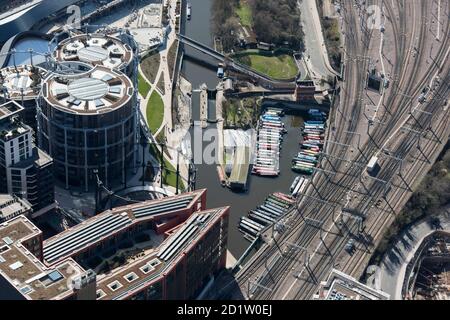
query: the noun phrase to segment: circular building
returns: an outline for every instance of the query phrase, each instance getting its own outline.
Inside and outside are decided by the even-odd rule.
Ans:
[[[137,100],[134,87],[130,79],[122,73],[102,66],[96,66],[92,70],[79,74],[69,75],[53,74],[44,80],[38,106],[38,121],[39,145],[54,158],[54,172],[56,179],[64,183],[65,187],[80,187],[88,191],[90,187],[95,186],[97,179],[94,171],[98,169],[98,176],[106,186],[110,186],[117,182],[123,182],[126,178],[126,170],[134,166],[135,152],[138,146],[137,141]]]
[[[112,69],[119,70],[123,72],[133,79],[135,70],[135,64],[133,50],[128,44],[118,38],[109,35],[98,33],[90,34],[79,34],[65,39],[59,42],[57,47],[54,52],[56,61],[78,61],[90,64],[96,66],[103,66]]]
[[[7,67],[0,70],[0,81],[1,95],[0,100],[4,102],[11,101],[15,101],[24,107],[24,110],[20,116],[21,116],[23,122],[33,128],[35,132],[37,128],[36,115],[36,99],[38,96],[40,91],[42,80],[46,75],[47,71],[42,68],[30,65],[21,65],[15,67],[13,66]]]

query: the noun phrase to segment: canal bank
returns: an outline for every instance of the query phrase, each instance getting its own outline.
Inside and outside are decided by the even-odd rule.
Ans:
[[[296,175],[291,169],[291,159],[297,154],[299,149],[300,131],[303,121],[299,115],[287,114],[283,119],[287,132],[286,138],[283,142],[280,157],[280,175],[276,178],[270,178],[254,176],[249,176],[248,188],[246,192],[237,193],[223,187],[220,183],[217,172],[216,165],[197,164],[197,175],[196,188],[208,188],[208,206],[231,206],[231,211],[229,223],[229,249],[233,256],[237,259],[241,256],[250,244],[237,229],[241,217],[246,216],[248,212],[264,202],[269,195],[275,192],[289,193],[289,188]],[[212,0],[191,0],[192,16],[191,20],[183,22],[183,34],[213,48],[213,36],[210,23]],[[184,60],[181,73],[191,83],[194,90],[199,89],[204,82],[213,91],[219,82],[216,72],[203,66],[197,64],[190,60]],[[189,47],[184,47],[185,51],[202,59],[208,59],[215,63],[213,59]],[[197,99],[193,99],[192,113],[194,120],[199,116],[199,107],[196,103]],[[216,128],[215,124],[209,123],[208,128]],[[194,151],[195,146],[191,145]]]

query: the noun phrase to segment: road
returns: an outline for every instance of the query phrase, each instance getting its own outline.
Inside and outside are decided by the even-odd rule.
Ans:
[[[306,49],[305,54],[305,58],[309,57],[308,64],[312,65],[311,70],[315,76],[319,77],[323,76],[324,77],[337,75],[330,65],[322,31],[319,14],[316,5],[316,0],[298,0],[298,6],[300,7],[302,26],[304,34],[304,40]]]
[[[407,266],[417,249],[425,238],[436,230],[427,219],[415,224],[403,232],[403,233],[398,240],[386,253],[380,265],[380,289],[385,292],[390,294],[392,299],[401,300],[402,298],[401,292],[403,283],[405,276],[405,271]],[[450,209],[447,209],[447,212],[442,214],[439,218],[440,224],[440,230],[445,230],[450,231]]]

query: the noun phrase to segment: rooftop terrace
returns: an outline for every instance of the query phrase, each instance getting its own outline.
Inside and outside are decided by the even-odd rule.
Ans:
[[[199,209],[193,206],[199,201],[205,190],[201,190],[177,196],[154,200],[147,201],[140,203],[117,208],[98,215],[68,230],[48,239],[44,243],[44,258],[47,263],[51,263],[79,253],[109,238],[145,221],[157,218],[163,214],[165,218],[169,218],[171,213],[175,215],[179,215],[180,211],[190,209],[195,212]]]
[[[24,109],[16,101],[10,101],[0,106],[0,140],[5,142],[15,138],[20,135],[21,135],[33,129],[18,120],[16,115]]]
[[[22,101],[22,95],[24,100],[29,100],[34,99],[38,96],[40,89],[41,81],[47,72],[44,69],[29,65],[21,65],[16,67],[7,67],[0,70],[0,82],[6,89],[6,94],[9,99]]]
[[[129,78],[124,74],[120,72],[114,71],[102,66],[98,66],[89,72],[82,75],[62,77],[54,76],[46,80],[44,85],[46,89],[44,92],[45,97],[50,104],[66,112],[90,114],[96,114],[109,112],[117,109],[129,102],[134,92],[133,84]]]
[[[25,217],[21,215],[0,225],[0,275],[9,281],[25,298],[38,300],[43,299],[61,299],[70,295],[74,292],[71,286],[72,279],[82,274],[85,271],[74,261],[70,258],[59,264],[49,267],[45,265],[32,253],[25,247],[24,243],[31,245],[35,239],[39,246],[39,239],[42,233]]]
[[[23,200],[17,197],[7,194],[0,194],[0,222],[13,217],[17,215],[24,214],[31,212],[31,208],[30,204]]]
[[[379,291],[359,282],[355,279],[340,271],[333,269],[327,281],[322,283],[322,293],[319,298],[326,300],[385,300],[389,299],[389,294]]]
[[[0,105],[0,121],[10,118],[14,115],[18,114],[19,113],[25,109],[22,106],[15,102],[11,101],[5,103]]]
[[[61,42],[55,52],[56,58],[60,61],[79,61],[102,66],[112,69],[122,70],[132,61],[133,57],[132,49],[118,39],[114,37],[102,34],[80,34],[67,39]]]

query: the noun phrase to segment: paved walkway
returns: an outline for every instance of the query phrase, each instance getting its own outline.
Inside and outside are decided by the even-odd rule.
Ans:
[[[404,232],[400,239],[395,244],[385,255],[380,265],[380,289],[391,295],[391,299],[398,300],[402,300],[401,292],[407,266],[425,237],[436,231],[428,219],[417,223]],[[450,230],[450,205],[439,218],[440,222],[440,226],[442,230]]]
[[[164,116],[161,124],[158,130],[154,134],[155,137],[159,135],[162,130],[166,130],[165,135],[170,157],[164,153],[164,157],[168,161],[176,168],[177,164],[177,151],[180,144],[180,140],[177,134],[173,134],[172,111],[172,76],[169,71],[168,58],[169,49],[177,40],[175,30],[175,16],[176,0],[169,0],[170,5],[170,31],[167,36],[165,45],[163,47],[158,53],[160,56],[160,64],[154,81],[152,82],[146,77],[139,65],[139,70],[143,77],[152,87],[146,97],[142,97],[140,107],[143,114],[146,116],[148,101],[155,90],[162,98],[164,106]],[[187,177],[188,167],[184,165],[184,161],[180,161],[180,175],[183,177]],[[164,77],[164,93],[157,85],[161,77]],[[156,178],[156,183],[160,182],[161,177],[159,172]],[[147,119],[144,120],[148,123],[148,122]]]

